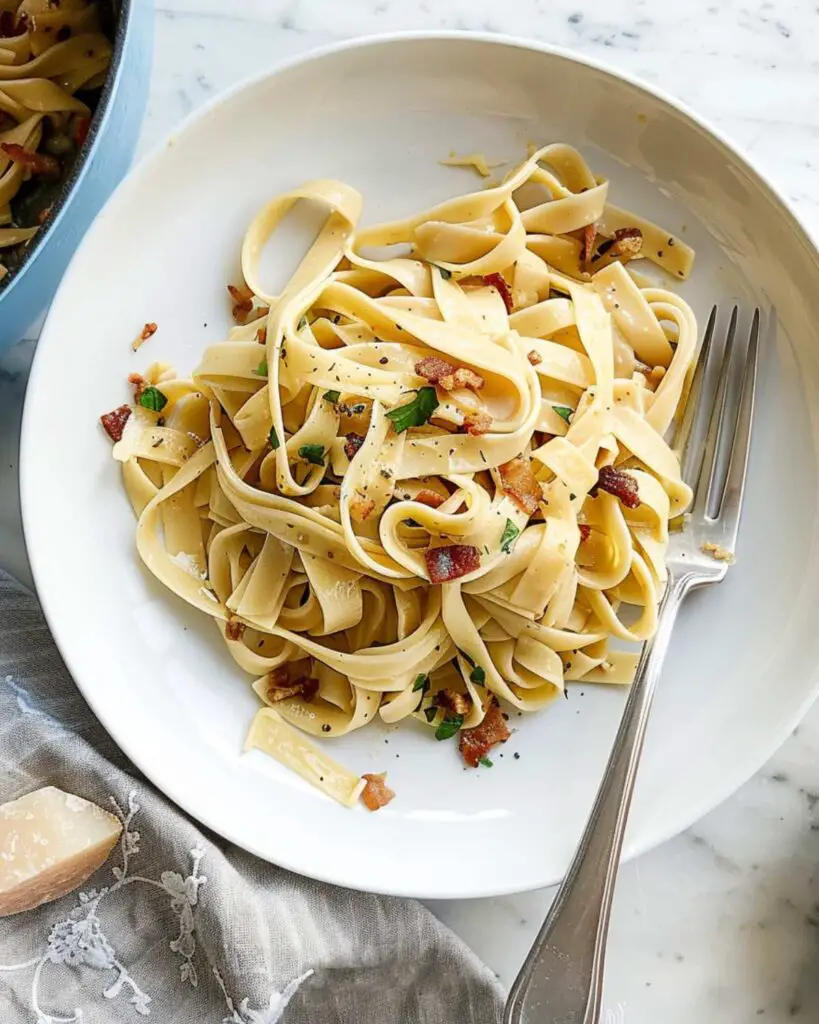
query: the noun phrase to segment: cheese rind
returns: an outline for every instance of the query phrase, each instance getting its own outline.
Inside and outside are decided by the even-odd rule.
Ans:
[[[118,818],[89,801],[54,787],[46,787],[0,806],[0,917],[11,915],[59,898],[78,887],[105,862],[123,830]]]

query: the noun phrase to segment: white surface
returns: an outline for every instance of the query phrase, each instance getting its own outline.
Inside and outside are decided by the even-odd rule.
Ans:
[[[813,171],[819,149],[819,119],[813,43],[818,19],[813,5],[776,3],[750,5],[690,3],[682,16],[674,5],[609,3],[603,12],[588,0],[575,4],[553,3],[539,11],[534,3],[494,4],[486,0],[430,5],[314,2],[235,4],[231,16],[212,0],[179,4],[159,16],[152,105],[144,136],[151,141],[210,93],[281,58],[337,36],[390,28],[502,28],[578,48],[657,81],[689,101],[747,146],[797,203],[807,224],[819,226],[819,190]],[[819,1015],[816,928],[819,772],[815,754],[819,732],[819,709],[815,709],[784,749],[749,785],[692,831],[623,869],[615,908],[607,987],[610,1021],[682,1024],[692,1021],[814,1021]],[[551,893],[434,906],[507,981],[514,975],[542,916]],[[15,430],[29,346],[6,355],[0,368],[0,551],[3,563],[21,574],[25,565],[17,518],[14,479]],[[782,685],[775,672],[770,685]]]

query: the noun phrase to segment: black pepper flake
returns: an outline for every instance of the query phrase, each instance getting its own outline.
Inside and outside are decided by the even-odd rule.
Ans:
[[[675,241],[674,238],[669,238],[667,242],[668,246],[671,247],[675,245]]]
[[[325,723],[321,726],[323,732],[327,733],[331,731],[331,727],[330,725]]]
[[[515,752],[513,755],[513,757],[515,760],[519,760],[520,758],[520,754],[519,752]]]
[[[664,250],[658,250],[657,253],[658,258],[663,258],[664,254]]]
[[[384,356],[379,359],[379,364],[384,365],[388,364],[388,357]]]

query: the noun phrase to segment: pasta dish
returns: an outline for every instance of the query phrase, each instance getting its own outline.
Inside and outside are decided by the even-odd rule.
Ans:
[[[557,143],[538,150],[498,184],[447,200],[420,214],[372,227],[359,227],[363,198],[343,182],[317,179],[273,199],[253,218],[241,247],[243,285],[230,286],[237,324],[228,338],[208,347],[189,380],[159,362],[132,378],[134,400],[102,417],[137,517],[137,549],[148,570],[171,591],[215,620],[237,665],[250,675],[262,704],[247,738],[341,802],[380,807],[392,797],[381,775],[359,776],[331,759],[323,742],[380,721],[392,725],[410,717],[438,740],[456,742],[467,766],[491,766],[490,749],[509,738],[509,711],[534,712],[565,694],[569,682],[627,684],[633,677],[639,644],[653,633],[665,581],[669,523],[685,511],[691,495],[666,437],[684,401],[698,338],[695,319],[686,302],[636,268],[652,264],[677,281],[688,277],[695,254],[681,239],[608,201],[608,182],[594,175],[575,148]],[[324,224],[284,289],[276,293],[265,283],[261,254],[284,216],[301,201],[322,205]]]
[[[100,26],[100,4],[84,0],[7,0],[0,5],[0,251],[0,279],[19,262],[27,244],[47,217],[66,170],[82,146],[89,129],[93,97],[105,80],[112,49]]]

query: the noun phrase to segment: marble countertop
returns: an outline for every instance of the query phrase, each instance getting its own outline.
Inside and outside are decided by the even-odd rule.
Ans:
[[[291,0],[160,0],[157,9],[155,54],[149,106],[138,152],[143,153],[178,121],[214,93],[291,55],[343,37],[396,30],[437,29],[507,32],[561,45],[612,63],[684,99],[741,145],[792,201],[815,238],[819,233],[819,5],[805,0],[691,0],[685,5],[653,0],[506,0]],[[732,798],[684,834],[623,868],[612,921],[603,1024],[745,1024],[819,1021],[819,706],[815,707],[776,756]],[[554,894],[550,890],[513,897],[432,903],[430,907],[459,933],[507,984],[512,981]],[[34,342],[29,339],[0,357],[0,564],[23,580],[29,578],[20,524],[16,476],[20,411]]]

